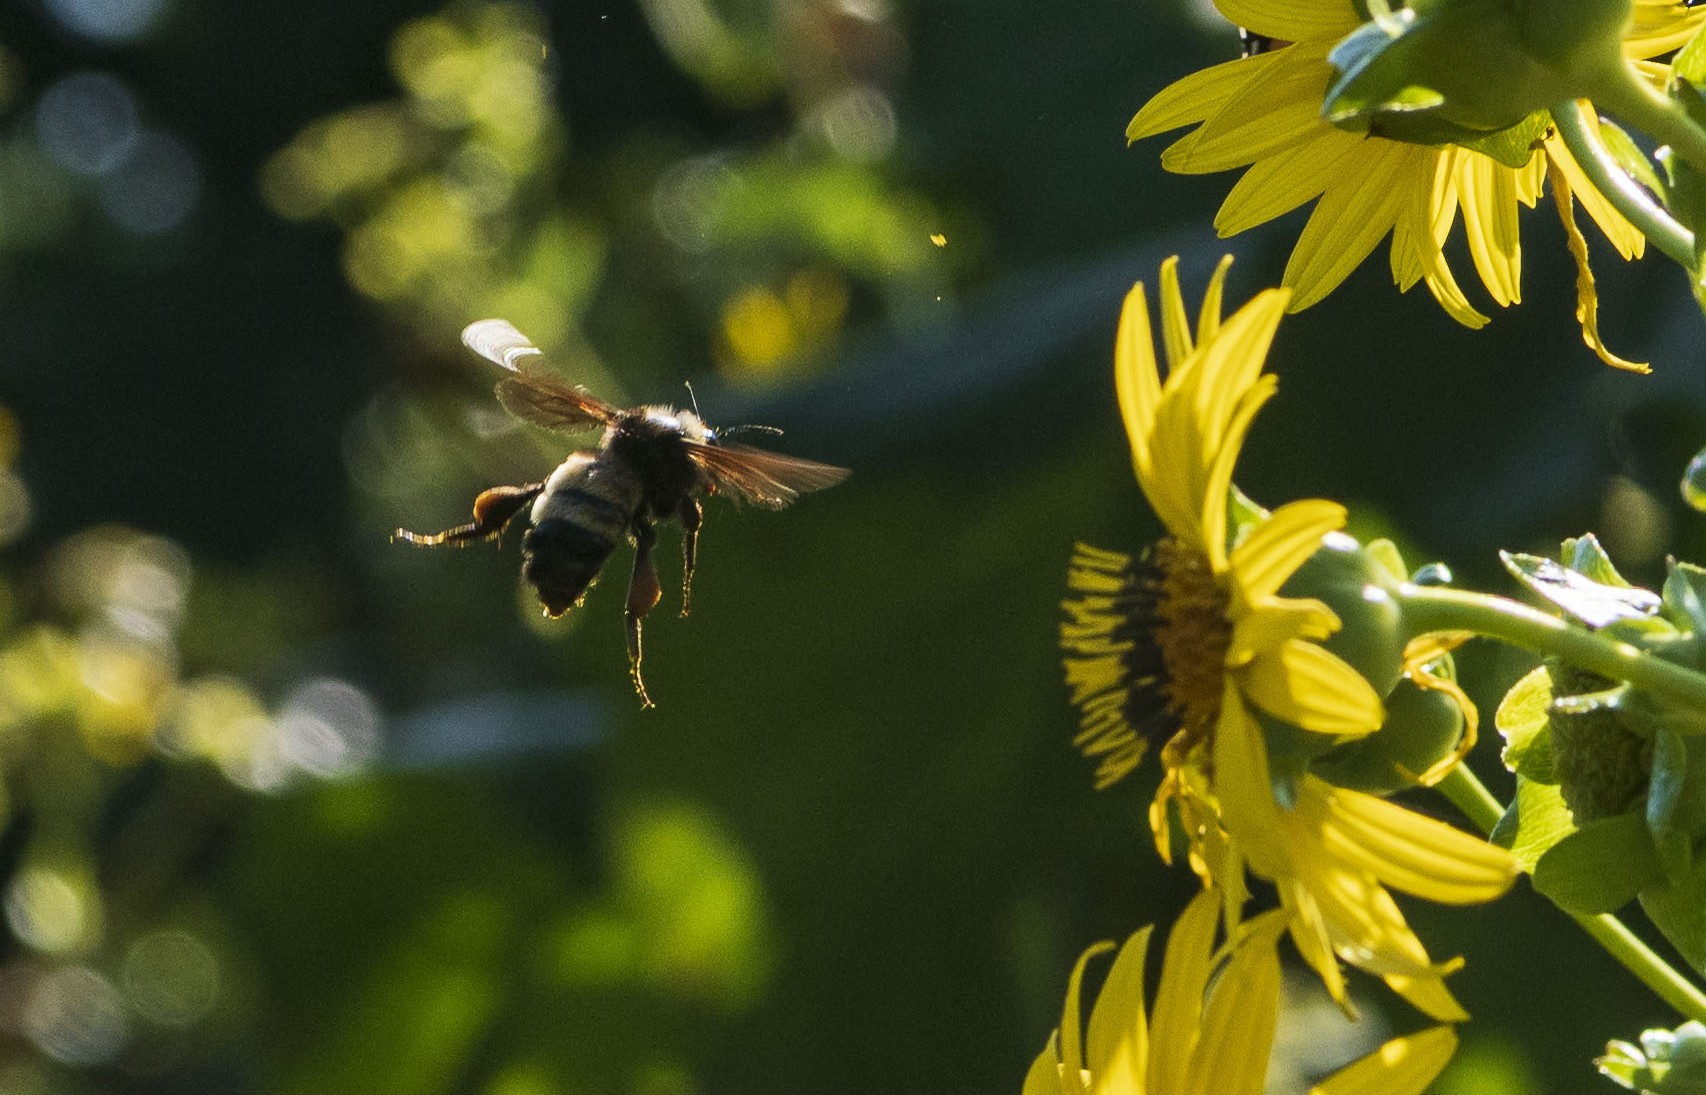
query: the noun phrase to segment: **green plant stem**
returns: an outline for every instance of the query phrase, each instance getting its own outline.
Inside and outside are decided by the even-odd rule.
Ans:
[[[1609,954],[1663,1000],[1686,1018],[1706,1022],[1706,993],[1667,963],[1614,916],[1608,914],[1584,915],[1569,913],[1572,919]],[[1438,789],[1484,833],[1490,833],[1505,809],[1465,765],[1459,764],[1437,785]]]
[[[1656,141],[1669,146],[1699,170],[1706,172],[1706,133],[1690,119],[1684,106],[1655,87],[1627,60],[1620,65],[1588,81],[1587,96],[1610,113],[1621,118]]]
[[[1693,233],[1679,223],[1640,185],[1620,167],[1584,117],[1581,101],[1571,99],[1553,106],[1550,111],[1562,141],[1594,185],[1642,234],[1669,257],[1691,272],[1695,266]]]
[[[1542,655],[1555,656],[1574,667],[1624,682],[1653,695],[1699,711],[1706,711],[1706,676],[1644,652],[1629,643],[1615,640],[1506,598],[1448,588],[1404,583],[1395,594],[1412,636],[1435,632],[1467,631],[1494,638]]]

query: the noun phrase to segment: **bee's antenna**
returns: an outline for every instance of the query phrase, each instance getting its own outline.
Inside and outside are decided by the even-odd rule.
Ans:
[[[690,399],[695,415],[701,417],[697,400],[690,381],[684,381],[684,385],[688,391]]]

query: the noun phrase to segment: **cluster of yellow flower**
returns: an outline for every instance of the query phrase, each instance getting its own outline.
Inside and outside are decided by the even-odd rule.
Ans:
[[[1319,1084],[1317,1092],[1421,1092],[1448,1062],[1465,1013],[1444,983],[1462,960],[1435,961],[1411,929],[1390,890],[1458,906],[1492,901],[1561,838],[1516,832],[1513,810],[1493,844],[1385,798],[1403,786],[1437,786],[1485,829],[1500,815],[1460,762],[1473,743],[1478,713],[1455,684],[1449,650],[1470,633],[1510,640],[1548,658],[1499,727],[1541,735],[1590,710],[1648,743],[1644,771],[1607,810],[1656,865],[1585,911],[1554,896],[1609,948],[1620,929],[1587,915],[1697,876],[1659,758],[1680,720],[1651,714],[1668,704],[1706,711],[1706,669],[1649,651],[1706,630],[1706,573],[1678,564],[1663,597],[1626,586],[1589,538],[1568,543],[1567,565],[1511,556],[1511,571],[1562,614],[1410,579],[1391,544],[1361,545],[1343,534],[1344,507],[1316,498],[1264,511],[1232,485],[1234,463],[1255,415],[1276,389],[1261,367],[1282,315],[1319,302],[1388,235],[1396,284],[1424,283],[1452,318],[1475,328],[1486,322],[1457,285],[1442,250],[1460,211],[1479,280],[1501,306],[1519,300],[1518,203],[1533,206],[1548,180],[1578,267],[1578,316],[1586,342],[1608,364],[1645,371],[1611,353],[1597,335],[1595,289],[1572,209],[1577,201],[1626,259],[1651,241],[1705,285],[1691,215],[1706,208],[1706,102],[1691,89],[1706,74],[1705,11],[1676,0],[1442,0],[1398,8],[1376,0],[1215,0],[1246,36],[1246,56],[1181,79],[1142,107],[1127,130],[1133,140],[1195,123],[1162,157],[1168,169],[1195,174],[1248,166],[1214,223],[1227,236],[1317,200],[1279,287],[1222,317],[1223,260],[1192,327],[1172,259],[1160,271],[1159,349],[1144,285],[1127,295],[1115,344],[1115,385],[1138,481],[1167,535],[1138,557],[1079,544],[1072,562],[1060,636],[1083,749],[1106,787],[1157,753],[1163,775],[1148,818],[1162,860],[1182,852],[1204,888],[1173,927],[1151,1015],[1142,1000],[1147,928],[1120,948],[1086,1022],[1078,1002],[1087,960],[1114,944],[1090,948],[1072,973],[1061,1024],[1025,1079],[1025,1093],[1262,1092],[1280,1006],[1278,943],[1284,935],[1348,1014],[1345,964],[1378,978],[1438,1026],[1395,1040]],[[1562,810],[1561,833],[1585,823],[1583,793],[1511,760],[1521,790]],[[1683,1011],[1698,1010],[1706,998],[1627,948],[1619,957]],[[1599,106],[1664,144],[1664,183]],[[1252,877],[1275,890],[1271,909],[1246,916]],[[1686,955],[1692,943],[1654,919]]]

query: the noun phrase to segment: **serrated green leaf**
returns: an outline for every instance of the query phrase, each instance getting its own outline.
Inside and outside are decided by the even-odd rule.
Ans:
[[[1490,836],[1491,842],[1508,849],[1524,871],[1532,873],[1541,856],[1576,829],[1558,786],[1533,782],[1518,775],[1516,794]]]
[[[1585,915],[1613,912],[1664,877],[1644,818],[1632,813],[1593,821],[1557,842],[1539,858],[1532,872],[1534,887],[1568,912]]]
[[[1549,711],[1552,700],[1551,678],[1546,668],[1542,665],[1524,676],[1507,692],[1495,714],[1495,725],[1506,742],[1501,758],[1508,769],[1527,779],[1548,784],[1556,782],[1552,761],[1549,728]]]
[[[1533,593],[1558,607],[1575,619],[1592,628],[1600,628],[1621,620],[1643,619],[1656,613],[1662,605],[1659,596],[1647,590],[1634,587],[1604,584],[1548,558],[1520,553],[1501,552],[1500,557],[1507,570]]]
[[[1639,895],[1641,906],[1651,921],[1679,952],[1696,973],[1706,973],[1706,871],[1697,863],[1677,882],[1661,882],[1642,890]]]

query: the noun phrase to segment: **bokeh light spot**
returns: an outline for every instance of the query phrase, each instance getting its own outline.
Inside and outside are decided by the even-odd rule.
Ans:
[[[20,941],[38,952],[59,955],[81,951],[98,936],[100,914],[96,895],[85,879],[54,866],[35,864],[20,870],[7,887],[4,903],[6,921]]]
[[[129,156],[139,137],[137,102],[128,87],[114,76],[103,72],[84,72],[64,77],[47,88],[40,97],[35,113],[36,128],[42,145],[52,159],[66,169],[84,176],[98,176],[116,168]]]
[[[339,776],[364,768],[377,751],[379,742],[379,710],[367,693],[344,681],[321,677],[300,685],[288,696],[276,720],[283,753],[295,766],[318,776]]]
[[[46,1055],[73,1066],[93,1066],[111,1061],[123,1050],[130,1036],[122,997],[106,979],[87,967],[75,966],[55,970],[42,977],[32,988],[22,1016],[24,1032]]]
[[[169,231],[183,223],[199,202],[202,186],[202,176],[194,156],[184,142],[168,134],[148,133],[142,136],[129,157],[100,181],[99,202],[104,211],[120,226],[138,235],[149,236]]]
[[[189,1026],[203,1017],[212,1006],[217,995],[219,976],[218,963],[209,949],[195,936],[180,930],[152,932],[130,945],[123,964],[122,981],[128,999],[137,1013],[151,1021],[166,1026]]]
[[[105,44],[115,44],[138,37],[151,27],[165,7],[165,0],[45,0],[46,9],[66,28],[86,38]]]

